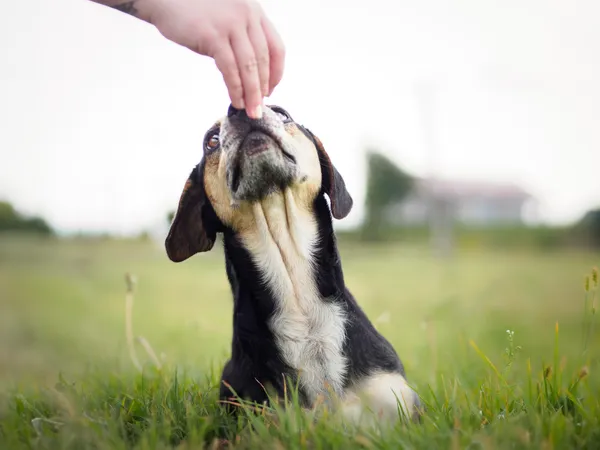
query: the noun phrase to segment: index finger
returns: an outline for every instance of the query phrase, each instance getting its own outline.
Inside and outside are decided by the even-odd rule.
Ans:
[[[231,40],[232,48],[234,52],[243,86],[244,96],[244,102],[248,116],[256,119],[262,116],[261,108],[262,96],[260,85],[258,66],[258,62],[247,32],[245,30],[232,33]]]
[[[241,78],[234,53],[228,42],[227,44],[222,46],[219,50],[214,59],[217,66],[223,77],[233,106],[238,109],[244,109],[245,107],[243,87]]]

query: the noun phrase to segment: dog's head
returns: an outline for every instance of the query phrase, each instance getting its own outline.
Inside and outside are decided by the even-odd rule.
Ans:
[[[217,233],[228,228],[237,233],[250,226],[253,204],[264,200],[271,195],[278,192],[291,191],[299,208],[312,212],[314,202],[317,196],[327,194],[330,200],[332,216],[338,219],[346,218],[352,207],[353,201],[346,188],[343,178],[332,163],[319,139],[307,129],[293,121],[288,112],[277,106],[265,107],[262,119],[250,119],[243,110],[238,110],[230,106],[226,117],[219,120],[206,132],[203,144],[203,156],[199,164],[194,168],[185,185],[166,242],[167,254],[172,261],[181,262],[197,253],[209,251],[213,246]]]

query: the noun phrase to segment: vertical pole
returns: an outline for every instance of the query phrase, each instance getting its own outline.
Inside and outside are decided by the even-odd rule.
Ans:
[[[426,181],[425,192],[428,211],[428,221],[430,236],[430,244],[436,257],[444,258],[450,255],[452,245],[451,232],[451,224],[452,216],[451,205],[446,204],[433,190],[433,184],[436,180],[438,169],[438,160],[434,113],[435,109],[435,86],[433,82],[422,80],[417,84],[416,89],[419,110],[420,114],[424,149],[428,159],[428,173],[425,177]]]

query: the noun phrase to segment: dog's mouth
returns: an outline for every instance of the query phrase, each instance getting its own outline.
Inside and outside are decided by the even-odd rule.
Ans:
[[[286,151],[277,138],[261,130],[253,130],[245,137],[240,145],[239,151],[249,157],[253,157],[261,154],[273,149],[280,152],[284,158],[293,164],[296,164],[296,160],[293,155]]]
[[[280,138],[266,130],[254,128],[250,130],[240,141],[236,151],[232,155],[228,163],[227,176],[230,190],[236,200],[258,200],[274,190],[281,189],[292,182],[297,171],[297,160],[285,147],[285,143]]]

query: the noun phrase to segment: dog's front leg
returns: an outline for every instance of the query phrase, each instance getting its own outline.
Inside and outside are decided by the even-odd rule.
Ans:
[[[225,405],[227,410],[235,413],[240,407],[244,407],[243,402],[253,402],[259,405],[268,405],[269,401],[268,396],[261,382],[251,375],[252,371],[248,368],[230,359],[225,365],[221,376],[219,396],[220,402]]]

